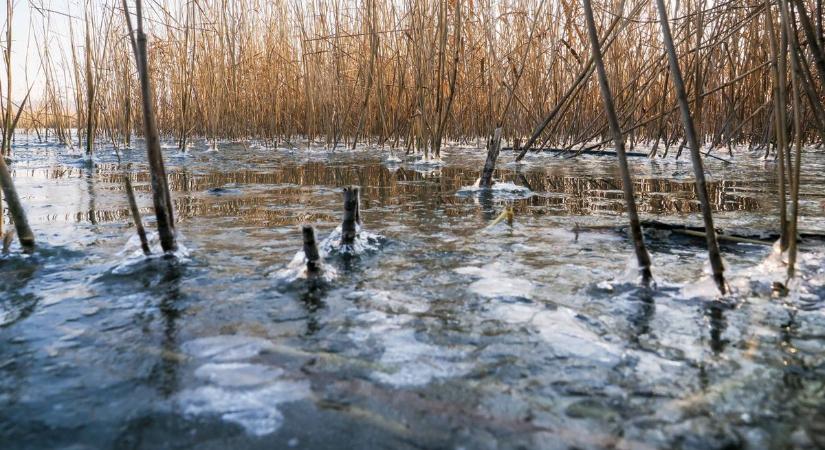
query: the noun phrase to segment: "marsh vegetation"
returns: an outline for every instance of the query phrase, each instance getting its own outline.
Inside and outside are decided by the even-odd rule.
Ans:
[[[303,2],[251,0],[86,0],[69,2],[6,0],[3,39],[1,182],[4,204],[0,225],[0,444],[14,448],[86,446],[112,448],[224,447],[373,448],[821,448],[825,410],[825,178],[825,47],[820,0],[655,0],[314,0]]]

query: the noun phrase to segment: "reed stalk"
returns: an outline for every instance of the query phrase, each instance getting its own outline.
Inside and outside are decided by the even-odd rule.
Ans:
[[[799,211],[799,197],[802,151],[802,141],[800,83],[804,84],[805,80],[800,78],[802,71],[798,56],[799,45],[794,21],[788,3],[781,2],[780,9],[782,13],[782,23],[789,37],[792,87],[795,160],[793,167],[789,167],[789,171],[792,175],[791,180],[791,192],[790,221],[788,229],[789,240],[787,276],[789,280],[794,277],[795,273],[798,248],[797,230]],[[809,45],[819,47],[815,38],[814,41],[809,41]],[[805,13],[802,9],[800,16]]]
[[[664,0],[657,0],[658,13],[664,44],[668,57],[673,85],[680,107],[682,121],[691,157],[694,172],[696,193],[701,207],[709,256],[713,277],[718,289],[723,296],[727,290],[724,277],[724,268],[716,236],[708,194],[700,148],[690,110],[680,66],[674,44]]]
[[[775,123],[777,162],[777,176],[779,204],[780,251],[785,251],[788,246],[787,198],[785,188],[785,155],[788,138],[786,130],[785,107],[785,88],[786,84],[784,58],[780,56],[780,50],[774,26],[770,0],[766,0],[765,17],[765,26],[768,30],[772,61],[772,70],[774,91],[773,96]]]
[[[149,73],[149,62],[147,54],[147,39],[143,29],[143,13],[141,0],[135,0],[135,4],[137,16],[137,25],[136,34],[133,28],[126,0],[122,0],[122,4],[140,80],[144,128],[153,194],[153,200],[161,246],[164,252],[172,252],[177,250],[171,200],[160,145],[159,135],[152,100]]]
[[[12,34],[12,26],[14,5],[12,0],[7,0],[6,5],[6,47],[4,53],[4,61],[6,68],[6,81],[5,85],[6,91],[6,100],[3,117],[3,125],[2,142],[0,145],[0,156],[11,156],[11,144],[13,129],[11,125],[13,104],[12,103],[12,69],[11,62]]]
[[[626,155],[624,137],[622,133],[609,85],[607,73],[604,64],[592,8],[591,0],[583,0],[585,18],[587,22],[587,29],[592,48],[592,59],[597,70],[605,111],[613,137],[621,175],[623,192],[625,199],[631,234],[638,264],[644,286],[649,286],[652,278],[650,257],[645,246],[641,227],[634,195],[633,181],[631,177]],[[623,1],[617,9],[621,14],[623,7]]]
[[[342,223],[341,244],[344,247],[352,247],[357,237],[357,226],[360,221],[360,217],[359,204],[360,200],[359,195],[359,188],[355,186],[344,187],[343,193],[344,201],[344,211]]]

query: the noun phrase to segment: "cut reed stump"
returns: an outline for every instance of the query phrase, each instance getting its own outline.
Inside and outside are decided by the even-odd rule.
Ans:
[[[360,222],[359,199],[359,187],[355,186],[344,187],[343,195],[344,197],[344,212],[342,224],[342,229],[341,246],[353,246],[357,233],[357,226]]]
[[[302,225],[303,249],[306,260],[307,277],[312,279],[322,274],[321,259],[317,244],[314,227],[307,225]]]
[[[487,150],[487,157],[479,182],[479,188],[490,189],[494,185],[493,177],[493,173],[495,169],[496,162],[501,149],[501,139],[502,129],[501,127],[497,127],[494,132],[493,136],[488,143]]]

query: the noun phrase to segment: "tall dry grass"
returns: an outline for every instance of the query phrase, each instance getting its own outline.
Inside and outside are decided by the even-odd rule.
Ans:
[[[590,50],[581,3],[573,0],[549,0],[536,15],[541,0],[313,0],[302,2],[259,0],[189,0],[179,2],[159,1],[146,4],[153,96],[160,132],[184,146],[190,138],[255,138],[288,141],[304,136],[326,146],[365,142],[412,147],[437,154],[444,140],[465,140],[489,136],[501,116],[505,138],[530,137],[550,110],[563,106],[537,139],[537,143],[558,148],[611,140],[608,124],[593,71],[569,98],[565,94],[588,63]],[[773,78],[770,22],[778,35],[781,30],[777,4],[771,0],[714,1],[666,1],[673,35],[700,141],[707,146],[774,143],[777,125],[791,131],[790,112],[779,111]],[[141,128],[140,110],[135,107],[138,84],[118,0],[105,0],[102,5],[87,5],[87,22],[76,16],[77,42],[71,53],[75,65],[56,64],[46,45],[42,53],[46,86],[32,122],[49,125],[67,143],[73,139],[65,130],[75,128],[122,141]],[[592,2],[597,26],[604,43],[604,61],[621,126],[631,149],[640,141],[652,142],[657,150],[680,148],[684,138],[654,3],[643,0],[602,0]],[[812,90],[800,105],[801,138],[807,142],[822,140],[825,117],[821,109],[822,81],[808,35],[797,29],[802,55],[801,68],[808,68]],[[788,9],[796,24],[800,5],[813,20],[814,34],[821,38],[820,1],[799,1]],[[791,64],[782,64],[784,90],[790,91]],[[86,29],[92,38],[82,46]],[[503,114],[511,93],[512,105]]]

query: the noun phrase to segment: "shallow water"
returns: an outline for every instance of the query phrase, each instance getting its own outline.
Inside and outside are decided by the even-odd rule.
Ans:
[[[801,279],[787,298],[771,299],[771,282],[783,279],[769,247],[747,244],[723,244],[733,296],[718,301],[704,274],[705,256],[700,241],[656,231],[647,234],[658,289],[650,296],[633,287],[632,247],[626,237],[619,177],[613,159],[588,157],[572,160],[532,154],[521,167],[506,153],[496,177],[512,186],[489,195],[470,190],[484,159],[480,150],[448,148],[443,166],[386,162],[386,153],[365,149],[354,151],[292,150],[225,142],[213,153],[201,142],[184,155],[169,147],[165,152],[183,253],[173,259],[139,257],[118,166],[111,148],[101,148],[92,166],[59,146],[17,142],[12,170],[40,244],[32,257],[13,253],[0,259],[0,448],[473,448],[814,448],[825,444],[825,283],[823,241],[805,241],[801,255]],[[742,153],[730,164],[706,161],[717,227],[773,233],[777,207],[772,163]],[[361,185],[364,228],[375,236],[374,247],[355,257],[331,256],[326,262],[336,277],[320,287],[301,282],[289,266],[301,246],[300,223],[315,224],[322,240],[340,224],[342,186]],[[688,162],[632,160],[642,218],[672,223],[700,223]],[[811,153],[805,157],[801,230],[824,232],[825,155]],[[149,230],[154,227],[144,153],[138,149],[123,152]],[[515,224],[487,226],[507,205],[515,209]]]

